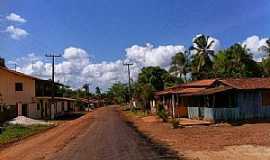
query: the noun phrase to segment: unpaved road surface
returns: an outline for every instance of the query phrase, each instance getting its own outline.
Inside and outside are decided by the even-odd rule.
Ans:
[[[95,111],[80,118],[63,124],[42,134],[37,135],[20,142],[5,149],[0,152],[0,160],[40,160],[44,159],[49,160],[128,160],[145,160],[174,159],[178,159],[178,157],[165,153],[161,153],[162,149],[147,141],[137,132],[124,121],[116,108],[111,106],[111,107],[100,108]]]

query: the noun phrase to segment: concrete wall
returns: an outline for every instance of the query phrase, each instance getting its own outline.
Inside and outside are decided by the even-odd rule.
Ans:
[[[215,121],[233,121],[240,120],[261,119],[270,119],[270,106],[262,106],[262,95],[260,91],[251,91],[249,92],[242,92],[237,94],[236,105],[234,108],[228,108],[226,107],[222,108],[218,108],[196,107],[188,107],[188,114],[189,118],[195,119],[202,118],[206,120]]]

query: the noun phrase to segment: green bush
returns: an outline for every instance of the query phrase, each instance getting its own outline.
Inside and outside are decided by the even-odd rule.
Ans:
[[[163,121],[164,122],[168,122],[168,114],[164,111],[166,110],[159,110],[157,113],[157,114]]]

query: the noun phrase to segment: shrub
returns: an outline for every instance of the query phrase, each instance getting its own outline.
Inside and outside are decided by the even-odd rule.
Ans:
[[[168,122],[168,114],[164,111],[166,110],[161,110],[157,112],[157,114],[163,121],[164,122]]]

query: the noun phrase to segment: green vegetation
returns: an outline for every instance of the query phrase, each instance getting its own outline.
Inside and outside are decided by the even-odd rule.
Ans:
[[[53,126],[47,125],[33,125],[29,126],[15,125],[9,125],[5,127],[3,132],[0,135],[0,144],[4,144],[16,141],[34,134],[38,133],[47,129],[51,128]]]
[[[109,88],[107,93],[108,97],[110,97],[111,100],[109,100],[113,102],[111,103],[123,104],[129,101],[128,98],[128,86],[129,85],[125,84],[119,82],[114,84]]]
[[[176,77],[176,83],[183,83],[182,77],[186,83],[187,81],[187,73],[191,72],[190,71],[190,65],[188,56],[189,56],[188,52],[182,53],[181,51],[174,56],[172,57],[171,62],[171,66],[169,70],[170,74]]]
[[[168,113],[164,110],[160,110],[162,111],[158,111],[157,114],[162,120],[164,122],[168,122],[169,116],[168,118]]]
[[[193,40],[193,44],[190,48],[190,51],[195,51],[193,52],[197,53],[192,56],[191,66],[192,72],[192,78],[195,79],[201,79],[210,78],[211,75],[208,74],[211,73],[211,72],[213,64],[212,58],[214,57],[214,50],[211,49],[214,43],[214,40],[211,40],[209,36],[201,35],[200,35]]]

